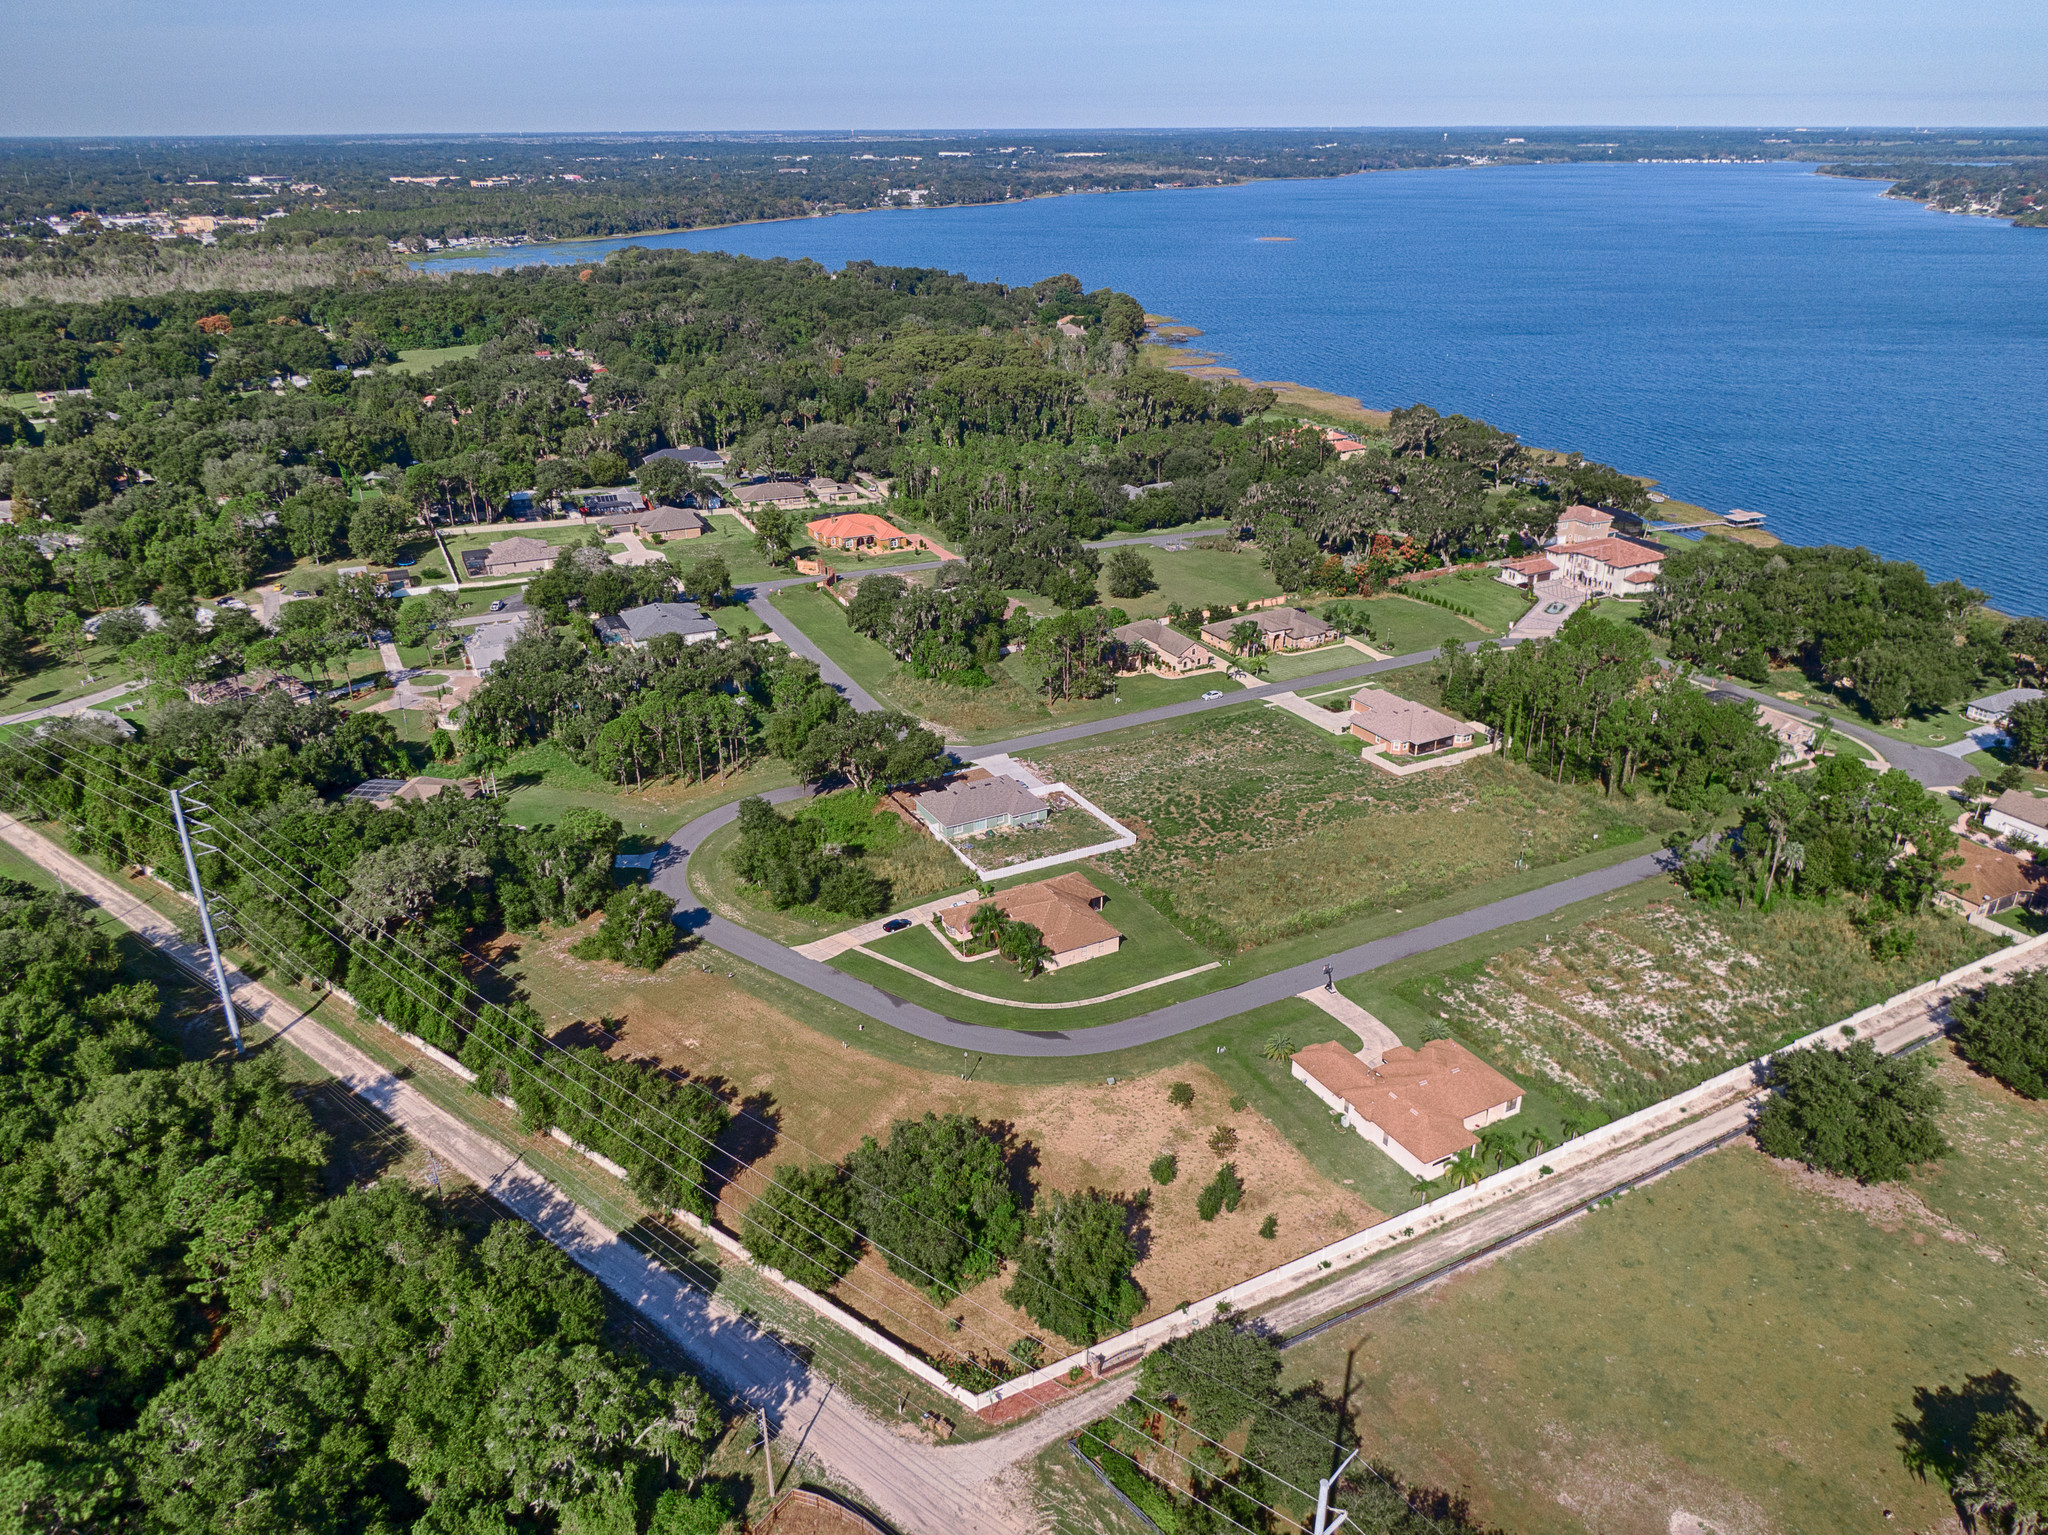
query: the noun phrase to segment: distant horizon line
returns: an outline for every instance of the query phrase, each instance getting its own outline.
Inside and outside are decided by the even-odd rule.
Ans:
[[[1280,124],[1058,127],[1006,126],[964,128],[900,127],[832,128],[477,128],[446,130],[208,131],[0,133],[0,144],[45,144],[84,139],[119,145],[169,140],[334,142],[371,140],[389,142],[494,139],[769,139],[862,141],[869,138],[956,138],[1019,135],[1164,135],[1180,133],[1260,133],[1333,132],[1382,135],[1497,132],[1744,133],[1897,133],[1913,135],[1992,134],[2048,134],[2048,124],[1955,124],[1906,126],[1894,123],[1715,124],[1711,123],[1622,124],[1585,122],[1373,125],[1318,123]]]

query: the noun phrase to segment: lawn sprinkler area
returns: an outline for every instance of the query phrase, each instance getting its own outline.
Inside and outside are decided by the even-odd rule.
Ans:
[[[1349,1385],[1362,1458],[1384,1457],[1414,1483],[1471,1497],[1473,1522],[1538,1535],[1572,1532],[1957,1530],[1955,1511],[1941,1483],[1906,1471],[1897,1421],[1918,1418],[1915,1397],[2001,1372],[2038,1408],[2048,1397],[2040,1273],[2048,1262],[2048,1216],[2039,1176],[2048,1154],[2048,1111],[1967,1070],[1938,1043],[1952,1155],[1903,1184],[1864,1186],[1769,1160],[1741,1141],[1586,1214],[1550,1234],[1288,1352],[1283,1381]]]
[[[1035,754],[1039,773],[1067,781],[1139,836],[1137,844],[1106,862],[1194,938],[1220,953],[1238,953],[1384,911],[1406,910],[1434,898],[1594,852],[1634,847],[1682,823],[1681,818],[1648,797],[1606,799],[1592,788],[1557,786],[1519,764],[1490,756],[1395,780],[1360,759],[1355,743],[1274,709],[1148,727]]]

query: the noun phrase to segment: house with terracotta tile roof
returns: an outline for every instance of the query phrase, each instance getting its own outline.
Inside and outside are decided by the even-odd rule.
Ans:
[[[1341,429],[1325,426],[1321,431],[1322,438],[1340,460],[1347,460],[1370,452],[1368,446]]]
[[[1653,589],[1668,551],[1649,541],[1617,536],[1608,536],[1567,544],[1554,544],[1545,552],[1564,576],[1584,588],[1612,596],[1639,597]]]
[[[1573,505],[1559,515],[1552,543],[1567,545],[1592,541],[1610,536],[1614,532],[1615,518],[1611,513],[1586,505]]]
[[[938,915],[943,930],[958,945],[971,940],[974,912],[991,904],[1011,920],[1026,922],[1039,930],[1050,953],[1046,968],[1057,969],[1116,952],[1125,936],[1101,915],[1108,897],[1084,876],[1072,872],[1001,891],[986,901],[966,903],[943,909]]]
[[[1442,1175],[1459,1152],[1478,1144],[1476,1131],[1520,1112],[1523,1090],[1457,1043],[1445,1039],[1425,1042],[1417,1049],[1394,1046],[1375,1067],[1334,1041],[1312,1045],[1292,1056],[1292,1074],[1342,1117],[1344,1123],[1414,1176],[1434,1179]]]
[[[1416,756],[1473,745],[1485,735],[1484,727],[1459,720],[1385,690],[1367,686],[1359,689],[1352,697],[1346,728],[1356,737],[1391,755]]]
[[[2010,909],[2042,910],[2048,903],[2048,866],[1959,836],[1954,850],[1965,862],[1949,876],[1956,889],[1938,891],[1934,900],[1965,915],[1989,917]]]
[[[806,530],[813,543],[820,547],[846,550],[858,553],[902,549],[929,549],[945,558],[945,552],[920,535],[897,528],[882,517],[869,513],[842,513],[810,521]]]
[[[1531,588],[1555,575],[1559,567],[1546,555],[1538,554],[1502,562],[1496,580],[1520,588]]]

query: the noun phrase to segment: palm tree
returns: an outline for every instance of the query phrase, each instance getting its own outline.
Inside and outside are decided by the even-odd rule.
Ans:
[[[1277,1062],[1290,1059],[1297,1051],[1297,1045],[1291,1037],[1280,1032],[1267,1036],[1261,1048],[1262,1055],[1268,1060]]]
[[[1479,1151],[1482,1156],[1492,1160],[1496,1170],[1518,1163],[1523,1159],[1516,1149],[1514,1132],[1502,1127],[1489,1127],[1479,1133]]]
[[[1413,1178],[1411,1185],[1411,1192],[1419,1194],[1426,1205],[1432,1200],[1437,1187],[1433,1181],[1418,1175]]]
[[[1486,1176],[1485,1165],[1477,1147],[1466,1147],[1454,1157],[1446,1171],[1446,1176],[1455,1188],[1473,1187]]]
[[[1526,1156],[1535,1156],[1548,1149],[1549,1144],[1540,1129],[1531,1127],[1523,1132],[1522,1142]]]
[[[1257,623],[1249,619],[1243,619],[1233,625],[1229,633],[1230,644],[1238,654],[1248,657],[1256,653],[1260,645],[1262,632]]]

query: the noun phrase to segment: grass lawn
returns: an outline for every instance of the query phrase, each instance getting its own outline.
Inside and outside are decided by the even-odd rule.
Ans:
[[[1471,609],[1492,633],[1500,634],[1527,612],[1530,605],[1522,590],[1499,581],[1490,570],[1468,569],[1454,575],[1434,578],[1405,589],[1411,591],[1424,591]]]
[[[1912,716],[1899,725],[1869,717],[1859,696],[1814,684],[1797,668],[1777,668],[1770,670],[1768,683],[1758,690],[1792,702],[1825,711],[1838,718],[1884,736],[1922,746],[1940,746],[1954,743],[1981,725],[1964,717],[1962,704],[1923,716]]]
[[[2001,1370],[2037,1409],[2048,1403],[2039,1275],[2048,1258],[2048,1225],[2038,1178],[2048,1150],[2048,1111],[1968,1072],[1939,1046],[1952,1155],[1907,1183],[1867,1188],[1768,1160],[1743,1144],[1712,1154],[1491,1263],[1335,1330],[1287,1355],[1284,1381],[1319,1380],[1334,1393],[1348,1384],[1364,1453],[1470,1499],[1475,1520],[1521,1532],[1957,1530],[1946,1490],[1905,1471],[1895,1420],[1916,1417],[1915,1396]]]
[[[1663,1097],[1998,948],[1992,939],[1955,917],[1934,913],[1913,921],[1919,947],[1906,961],[1874,960],[1845,903],[1784,902],[1770,911],[1702,907],[1665,880],[1656,879],[1526,924],[1489,933],[1340,983],[1340,989],[1415,1045],[1434,1022],[1532,1091],[1562,1104],[1593,1101],[1618,1114]]]
[[[1102,604],[1123,609],[1132,619],[1164,616],[1172,602],[1187,608],[1217,608],[1275,596],[1280,594],[1258,550],[1234,551],[1191,549],[1171,553],[1154,546],[1135,546],[1152,568],[1158,588],[1137,598],[1116,598],[1109,596],[1106,571],[1100,585]],[[1098,551],[1105,563],[1115,551]]]
[[[464,551],[490,548],[508,538],[523,537],[559,547],[582,544],[590,533],[598,530],[588,526],[567,525],[532,528],[506,529],[470,533],[444,532],[443,538],[451,557],[459,562]]]
[[[1026,981],[1001,957],[964,962],[952,955],[946,942],[925,924],[884,938],[867,947],[951,984],[1003,999],[1030,1002],[1081,1001],[1209,963],[1213,956],[1187,939],[1137,892],[1093,863],[1074,867],[1106,892],[1103,916],[1125,936],[1119,951]],[[993,1007],[941,991],[927,993],[901,972],[887,966],[865,965],[859,973],[881,985],[878,975],[893,975],[898,992],[908,987],[954,1016],[1006,1026],[1046,1026],[1046,1015]],[[1049,877],[1043,873],[1026,877],[1021,883]]]
[[[1336,643],[1309,650],[1270,653],[1263,657],[1265,665],[1255,676],[1259,684],[1294,680],[1368,662],[1371,658],[1348,645]]]
[[[754,537],[731,516],[709,515],[710,530],[694,539],[666,539],[660,547],[665,557],[680,570],[714,553],[725,561],[735,583],[743,587],[753,582],[787,577],[796,574],[792,568],[771,566],[755,552]]]
[[[481,350],[480,344],[437,348],[402,349],[398,354],[398,361],[390,366],[389,371],[394,373],[411,374],[424,373],[447,362],[475,357]]]
[[[571,808],[596,809],[621,821],[627,850],[649,850],[691,819],[722,802],[788,785],[794,781],[784,764],[771,759],[721,780],[683,785],[665,781],[639,788],[611,783],[583,767],[556,743],[547,742],[518,751],[498,773],[500,793],[507,800],[507,816],[519,825],[550,825]],[[455,775],[467,770],[457,761],[440,770]]]
[[[66,662],[38,646],[30,650],[24,674],[0,685],[0,715],[13,714],[64,703],[140,677],[139,668],[122,660],[112,647],[96,645],[85,650],[76,661]],[[129,700],[114,699],[109,708]]]
[[[1599,850],[1648,850],[1646,833],[1661,834],[1679,819],[1652,799],[1606,799],[1593,789],[1554,785],[1522,766],[1491,756],[1406,779],[1394,779],[1360,760],[1354,746],[1278,710],[1228,711],[1036,753],[1037,770],[1060,777],[1140,835],[1141,842],[1107,860],[1197,938],[1222,952],[1239,952],[1363,916],[1403,908],[1523,871],[1545,868]]]
[[[1037,726],[1083,722],[1196,698],[1220,681],[1213,672],[1176,680],[1145,675],[1121,679],[1114,694],[1053,706],[1025,685],[1016,656],[1005,661],[993,686],[977,689],[915,679],[902,669],[883,647],[850,629],[840,604],[812,586],[789,588],[773,595],[774,605],[874,696],[932,725],[954,740],[968,742],[998,739]]]
[[[1506,627],[1494,628],[1443,609],[1396,593],[1369,599],[1345,599],[1346,605],[1362,611],[1372,630],[1367,642],[1388,654],[1399,655],[1438,650],[1447,642],[1462,644],[1498,636]]]

